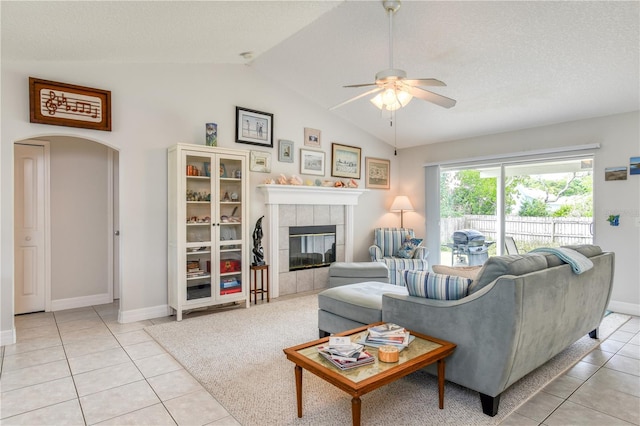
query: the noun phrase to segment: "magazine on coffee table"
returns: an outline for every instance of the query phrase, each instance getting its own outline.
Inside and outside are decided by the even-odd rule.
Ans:
[[[357,345],[361,347],[361,349],[355,353],[351,353],[350,356],[345,356],[337,355],[335,350],[326,346],[319,346],[317,349],[319,354],[341,370],[345,370],[373,363],[375,361],[375,357],[365,350],[363,345]]]

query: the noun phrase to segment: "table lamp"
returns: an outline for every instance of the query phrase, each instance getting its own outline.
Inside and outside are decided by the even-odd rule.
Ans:
[[[404,211],[415,211],[408,197],[406,196],[399,195],[395,197],[395,198],[391,206],[390,211],[393,212],[401,212],[401,228],[403,228],[403,215]]]

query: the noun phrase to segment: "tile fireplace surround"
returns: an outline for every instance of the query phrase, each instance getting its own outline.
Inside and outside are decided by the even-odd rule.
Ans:
[[[317,268],[290,272],[288,268],[289,226],[328,225],[336,225],[336,261],[352,261],[354,240],[354,208],[358,203],[359,196],[367,190],[359,189],[280,185],[259,185],[265,196],[266,211],[265,218],[265,232],[268,242],[265,248],[267,261],[270,265],[269,274],[271,296],[275,297],[326,287],[328,283],[328,268]]]

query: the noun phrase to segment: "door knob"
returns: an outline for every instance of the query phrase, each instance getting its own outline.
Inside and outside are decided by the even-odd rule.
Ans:
[[[30,236],[26,236],[28,237],[25,237],[26,242],[27,241],[31,241],[31,237]]]

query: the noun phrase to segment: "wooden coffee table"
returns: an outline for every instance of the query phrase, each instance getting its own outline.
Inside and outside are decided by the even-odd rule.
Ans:
[[[361,411],[361,396],[371,391],[396,380],[435,362],[438,362],[439,409],[444,407],[445,358],[453,352],[456,346],[455,344],[408,330],[415,338],[406,349],[400,352],[399,361],[395,363],[385,363],[378,360],[377,349],[369,347],[365,348],[377,359],[374,363],[343,371],[334,366],[317,352],[317,346],[324,344],[328,341],[327,337],[284,349],[287,359],[295,363],[294,369],[295,373],[297,401],[297,416],[302,418],[302,370],[305,369],[346,392],[352,396],[352,422],[354,426],[360,425]],[[358,341],[368,328],[382,323],[375,323],[335,335],[342,336],[350,336],[352,341]]]

